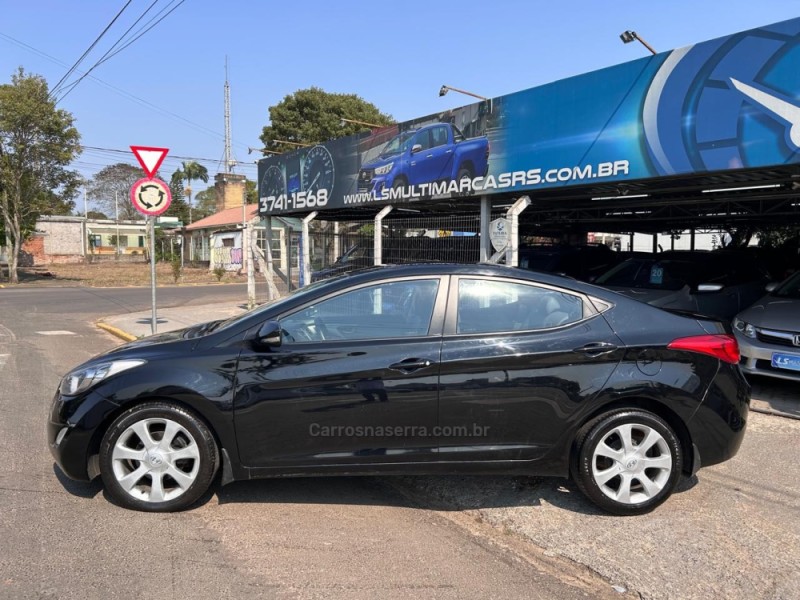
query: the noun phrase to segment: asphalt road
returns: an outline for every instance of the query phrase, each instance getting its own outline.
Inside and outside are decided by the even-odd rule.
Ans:
[[[621,597],[606,581],[571,561],[545,558],[513,542],[496,541],[478,526],[467,527],[406,499],[381,479],[307,479],[236,483],[222,489],[198,509],[179,514],[157,515],[125,511],[106,500],[100,483],[76,483],[63,478],[47,451],[44,429],[49,402],[61,376],[74,365],[120,342],[92,325],[97,318],[149,307],[149,289],[50,288],[46,289],[0,289],[0,598],[348,598],[580,598]],[[242,285],[160,289],[160,306],[188,306],[245,297]]]

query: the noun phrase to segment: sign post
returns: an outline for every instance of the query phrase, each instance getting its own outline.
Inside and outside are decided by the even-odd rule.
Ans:
[[[153,177],[166,156],[168,149],[136,146],[130,146],[147,176],[134,183],[130,191],[130,199],[134,207],[148,218],[150,242],[149,246],[150,260],[152,313],[151,322],[151,333],[155,334],[157,330],[156,291],[155,242],[155,225],[157,216],[165,212],[171,204],[171,193],[168,185],[164,181]]]

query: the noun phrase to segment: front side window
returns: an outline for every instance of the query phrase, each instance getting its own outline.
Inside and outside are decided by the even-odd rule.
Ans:
[[[421,336],[428,335],[439,283],[438,279],[388,282],[352,290],[318,302],[280,320],[285,342],[291,343],[316,342],[334,340],[382,339]]]
[[[460,279],[458,288],[457,333],[463,334],[520,331],[550,328],[582,320],[584,314],[583,300],[579,297],[568,293],[532,285],[509,282],[474,279]]]

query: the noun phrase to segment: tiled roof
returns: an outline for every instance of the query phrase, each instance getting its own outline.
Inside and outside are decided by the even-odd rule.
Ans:
[[[191,224],[186,227],[187,230],[196,230],[238,224],[242,224],[242,207],[240,206],[221,211]],[[246,209],[248,221],[257,216],[258,208],[258,204],[249,204]]]

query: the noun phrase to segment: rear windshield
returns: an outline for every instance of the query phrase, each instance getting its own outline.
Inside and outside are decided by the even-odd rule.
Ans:
[[[678,290],[696,280],[698,265],[688,261],[644,259],[631,259],[618,265],[597,279],[596,283],[599,285],[661,290]]]

